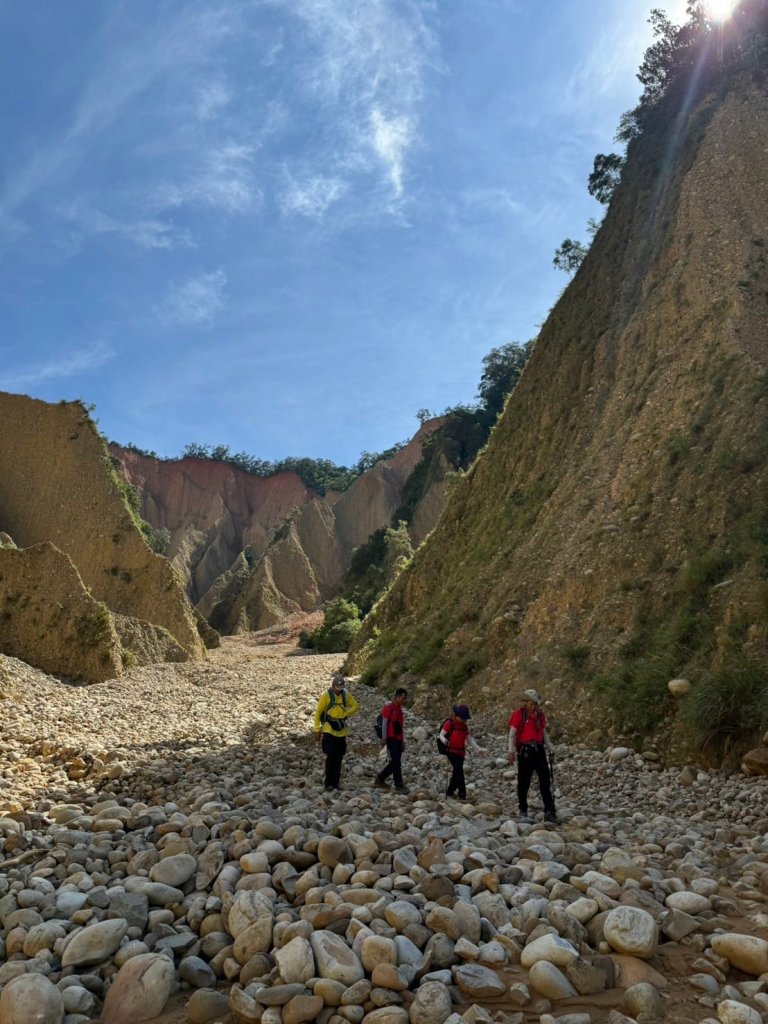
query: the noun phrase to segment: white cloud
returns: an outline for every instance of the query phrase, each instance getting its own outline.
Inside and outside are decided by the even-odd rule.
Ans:
[[[329,207],[340,199],[348,189],[347,183],[338,178],[310,177],[300,180],[289,178],[289,183],[280,198],[280,205],[283,212],[299,215],[318,220],[322,218]]]
[[[404,160],[413,134],[410,119],[404,116],[387,119],[380,110],[374,109],[371,114],[371,123],[374,149],[387,170],[389,180],[396,197],[400,197],[403,192],[403,174]]]
[[[193,173],[185,182],[163,185],[154,191],[153,202],[160,209],[185,205],[202,205],[222,210],[227,213],[244,213],[261,206],[263,194],[256,184],[253,169],[253,156],[256,147],[235,141],[229,141],[206,151],[198,160],[198,164]]]
[[[232,101],[232,93],[224,81],[220,79],[214,79],[202,84],[198,90],[196,112],[199,119],[205,121],[215,117]]]
[[[190,231],[175,226],[172,222],[155,218],[141,218],[135,221],[122,221],[77,201],[64,211],[64,217],[76,225],[76,234],[69,240],[74,252],[79,248],[83,238],[89,235],[114,235],[125,239],[144,249],[162,249],[189,248],[195,246]]]
[[[99,342],[86,348],[62,353],[46,361],[22,370],[12,371],[0,377],[0,388],[13,391],[34,386],[49,380],[75,377],[96,370],[115,357],[115,352],[103,343]]]
[[[297,82],[308,100],[317,106],[318,120],[325,132],[325,153],[316,152],[316,159],[324,158],[322,176],[332,177],[342,169],[383,175],[392,196],[399,200],[404,194],[408,155],[418,140],[419,112],[427,70],[434,67],[436,44],[423,15],[430,6],[409,0],[397,4],[389,0],[372,0],[351,6],[346,0],[271,0],[272,5],[281,7],[299,21],[308,37],[301,51],[309,56],[296,70]]]
[[[225,290],[227,279],[225,272],[220,268],[215,271],[202,273],[185,281],[172,286],[161,305],[157,310],[160,321],[167,325],[191,325],[204,326],[210,324],[216,315],[224,306]]]

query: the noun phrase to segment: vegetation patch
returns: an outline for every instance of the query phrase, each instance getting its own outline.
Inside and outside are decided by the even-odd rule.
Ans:
[[[682,704],[681,715],[699,749],[703,752],[729,758],[758,742],[762,734],[768,727],[768,663],[762,659],[741,657],[720,670],[703,674]]]

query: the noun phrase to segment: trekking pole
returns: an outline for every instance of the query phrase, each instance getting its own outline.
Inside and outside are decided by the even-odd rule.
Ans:
[[[555,782],[555,759],[553,750],[550,749],[548,752],[548,759],[550,771],[551,779],[551,784],[554,789]]]

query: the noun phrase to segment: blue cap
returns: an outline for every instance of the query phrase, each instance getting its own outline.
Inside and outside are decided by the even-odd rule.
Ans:
[[[453,706],[453,713],[457,716],[464,720],[468,720],[471,717],[469,709],[467,705],[462,704],[460,705]]]

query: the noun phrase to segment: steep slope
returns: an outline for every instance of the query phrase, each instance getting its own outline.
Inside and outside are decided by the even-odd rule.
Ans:
[[[47,404],[24,396],[0,393],[0,419],[3,424],[3,441],[0,447],[0,528],[13,540],[2,548],[5,605],[0,626],[0,642],[32,664],[91,680],[104,677],[104,671],[94,671],[92,653],[82,648],[82,671],[72,670],[78,655],[76,639],[83,629],[72,630],[70,619],[98,618],[102,611],[110,621],[102,659],[110,671],[119,668],[112,633],[122,638],[122,646],[141,662],[151,657],[202,658],[203,650],[192,611],[179,580],[166,560],[150,551],[127,505],[119,483],[111,469],[104,444],[80,403]],[[45,640],[53,653],[42,660],[42,639],[50,628],[54,633]],[[19,602],[31,609],[27,615],[18,617]],[[62,664],[55,670],[56,650]],[[55,633],[58,620],[64,632]],[[68,637],[75,643],[70,651]]]
[[[768,301],[768,97],[748,76],[734,76],[718,91],[674,97],[660,108],[630,150],[621,183],[587,259],[545,323],[534,352],[484,453],[453,493],[439,524],[369,619],[348,666],[380,679],[401,673],[463,690],[477,703],[511,705],[524,685],[540,684],[559,699],[561,727],[605,731],[590,701],[600,691],[626,726],[648,730],[670,709],[667,680],[684,672],[694,680],[739,674],[745,661],[765,659],[768,624],[768,467]]]

